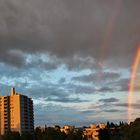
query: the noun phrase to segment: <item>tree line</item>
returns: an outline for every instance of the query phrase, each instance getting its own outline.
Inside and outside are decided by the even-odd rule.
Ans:
[[[0,140],[88,140],[88,138],[87,137],[83,137],[83,129],[85,128],[74,129],[68,132],[70,133],[66,134],[66,133],[60,131],[59,127],[57,127],[57,129],[54,127],[46,127],[45,130],[42,131],[41,127],[36,127],[36,128],[33,134],[28,133],[24,133],[20,135],[18,132],[9,132],[4,135],[0,136]],[[120,124],[116,124],[107,122],[106,128],[99,131],[99,140],[140,140],[140,118],[137,118],[133,123],[132,121],[129,125],[126,123],[120,122]]]

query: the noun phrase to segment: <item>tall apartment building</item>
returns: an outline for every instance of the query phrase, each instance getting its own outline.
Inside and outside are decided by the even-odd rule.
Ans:
[[[0,134],[2,135],[9,131],[15,131],[20,133],[21,134],[25,132],[30,132],[31,134],[34,130],[34,118],[33,107],[33,103],[32,99],[27,97],[27,96],[16,93],[14,88],[11,88],[11,91],[10,96],[0,96]]]

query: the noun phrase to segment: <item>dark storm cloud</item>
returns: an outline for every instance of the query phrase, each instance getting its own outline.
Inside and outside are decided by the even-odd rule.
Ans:
[[[28,54],[37,53],[48,53],[57,57],[62,63],[66,64],[69,69],[84,68],[93,68],[93,66],[97,66],[98,62],[103,56],[104,60],[108,65],[113,66],[130,66],[132,62],[139,40],[140,33],[139,26],[140,25],[139,12],[140,12],[139,7],[140,1],[136,0],[121,1],[123,0],[115,1],[108,0],[106,1],[95,1],[97,0],[89,1],[91,0],[85,1],[70,1],[60,0],[59,2],[54,0],[39,1],[35,0],[24,1],[22,0],[1,0],[0,3],[0,58],[1,62],[7,63],[13,65],[20,66],[25,64],[25,58],[21,55],[15,55],[8,52],[18,50],[24,53]],[[109,42],[108,45],[109,48],[104,51],[103,47],[106,43],[104,42]],[[105,40],[108,31],[110,36]],[[117,19],[112,19],[113,15]],[[90,61],[84,61],[89,59],[90,57]]]
[[[109,98],[105,99],[100,99],[99,102],[108,103],[120,102],[119,101],[119,99],[115,98]]]
[[[12,81],[20,92],[31,97],[35,100],[50,99],[50,101],[57,103],[81,103],[87,100],[82,100],[80,95],[89,94],[97,95],[98,91],[99,92],[127,91],[128,82],[125,81],[119,82],[122,78],[121,68],[130,69],[133,62],[133,58],[137,49],[138,44],[140,40],[140,20],[139,16],[140,10],[140,0],[118,0],[114,1],[110,0],[68,0],[27,0],[0,0],[0,75],[2,90],[7,93],[9,93],[9,87],[4,84],[11,85]],[[58,105],[46,105],[48,101],[43,100],[44,104],[36,108],[36,122],[42,122],[46,119],[50,122],[55,123],[57,120],[61,123],[69,122],[66,120],[70,120],[74,123],[83,120],[83,115],[81,113],[74,109],[58,107]],[[67,81],[67,75],[61,74],[65,79],[58,79],[53,75],[52,70],[56,70],[62,66],[64,66],[64,69],[71,71],[75,71],[82,72],[79,70],[89,69],[94,73],[81,76],[75,74],[71,81]],[[103,101],[102,98],[101,105],[94,108],[98,109],[107,109],[104,107],[109,107],[108,102],[115,106],[117,99]],[[94,85],[97,81],[99,85],[97,90],[96,84]],[[98,116],[98,119],[103,118]],[[126,106],[124,103],[122,107]],[[85,119],[87,116],[85,112]],[[47,57],[42,57],[42,55]]]

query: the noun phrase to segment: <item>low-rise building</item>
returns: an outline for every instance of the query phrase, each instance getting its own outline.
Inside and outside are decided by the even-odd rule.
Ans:
[[[68,125],[64,125],[63,128],[60,129],[62,133],[63,131],[66,135],[67,134],[71,131],[74,130],[75,127],[73,126]]]
[[[87,137],[88,140],[99,140],[99,130],[101,129],[105,129],[106,127],[107,126],[103,123],[101,123],[97,126],[96,124],[91,124],[89,128],[85,128],[83,132],[83,137]]]

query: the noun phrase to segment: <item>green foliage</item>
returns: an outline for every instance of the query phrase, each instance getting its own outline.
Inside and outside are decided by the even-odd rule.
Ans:
[[[125,128],[124,135],[125,133],[124,138],[124,140],[140,140],[140,118],[137,119],[132,123],[131,124],[129,127]]]
[[[113,131],[111,136],[111,140],[140,140],[140,118],[137,118],[135,121],[130,123],[130,125],[129,125],[126,123],[121,122],[118,128],[114,130]]]
[[[45,132],[43,136],[43,140],[63,140],[63,138],[60,131],[59,130],[55,130],[54,128],[49,127],[46,132]]]
[[[29,133],[23,133],[20,138],[20,140],[32,140],[33,139],[33,135]]]
[[[99,132],[99,139],[102,140],[110,140],[110,134],[108,130],[109,129],[100,129]]]
[[[69,132],[66,140],[82,140],[82,133],[83,135],[82,131],[78,129],[79,130],[74,130]]]
[[[3,140],[20,140],[20,134],[17,132],[9,132],[7,133],[3,136],[2,137]]]
[[[66,134],[65,133],[60,131],[60,128],[59,130],[57,126],[56,128],[49,127],[44,130],[40,130],[42,129],[39,127],[37,127],[35,131],[35,140],[66,140]]]
[[[82,136],[83,133],[81,129],[72,129],[68,134],[64,134],[66,133],[60,131],[60,127],[58,126],[53,127],[55,128],[49,127],[44,127],[46,128],[42,130],[41,127],[37,127],[34,132],[34,134],[27,133],[23,133],[21,136],[18,132],[9,132],[2,136],[0,136],[0,140],[87,140],[86,136],[84,139]],[[118,125],[111,123],[108,122],[107,124],[107,128],[105,129],[101,129],[99,132],[99,136],[100,140],[140,140],[140,118],[139,118],[134,121],[134,122],[129,125],[126,123],[120,122],[120,124]]]

